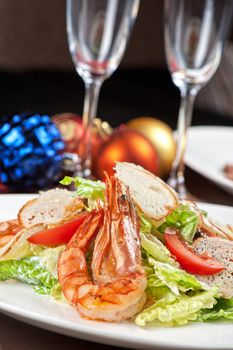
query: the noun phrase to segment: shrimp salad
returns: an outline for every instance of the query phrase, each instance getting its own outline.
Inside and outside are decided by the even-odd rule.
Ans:
[[[73,184],[77,187],[71,195],[80,200],[78,212],[71,211],[62,221],[48,225],[44,222],[25,228],[19,219],[0,223],[0,281],[14,280],[31,284],[36,293],[54,298],[58,302],[67,303],[73,306],[81,316],[90,319],[117,322],[129,320],[140,326],[153,325],[180,326],[192,321],[204,321],[222,319],[233,320],[233,265],[232,261],[233,251],[233,230],[231,225],[221,226],[211,220],[205,212],[199,209],[195,203],[187,201],[179,201],[175,209],[161,220],[152,219],[135,204],[128,187],[123,185],[117,177],[105,175],[105,182],[66,177],[60,182],[65,186]]]

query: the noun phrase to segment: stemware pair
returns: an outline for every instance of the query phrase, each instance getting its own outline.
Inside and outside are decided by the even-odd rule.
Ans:
[[[187,138],[187,130],[191,123],[194,100],[198,92],[211,78],[219,65],[225,40],[230,26],[232,14],[232,0],[165,0],[165,46],[168,65],[173,81],[181,91],[181,104],[178,118],[177,151],[168,183],[179,193],[180,197],[186,197],[187,193],[184,178],[184,156]],[[69,47],[77,71],[84,81],[86,90],[83,114],[84,135],[79,148],[79,158],[76,164],[76,174],[86,177],[91,176],[91,132],[93,120],[96,116],[99,92],[103,81],[115,71],[119,64],[124,52],[138,12],[139,0],[67,0],[67,26]]]

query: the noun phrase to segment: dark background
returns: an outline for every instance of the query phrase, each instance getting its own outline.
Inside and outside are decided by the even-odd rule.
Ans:
[[[84,92],[84,86],[81,78],[77,75],[69,53],[66,35],[65,6],[65,0],[42,0],[38,1],[24,0],[0,0],[0,114],[6,114],[17,113],[25,111],[54,114],[62,112],[75,112],[82,115]],[[135,117],[144,115],[158,117],[166,122],[175,129],[179,105],[179,92],[172,83],[170,76],[167,70],[164,53],[163,30],[163,0],[141,0],[139,13],[131,40],[118,70],[104,83],[101,92],[98,113],[99,117],[110,122],[114,127]],[[213,124],[233,125],[233,120],[230,113],[212,111],[208,104],[199,104],[197,100],[193,121],[193,124]],[[200,94],[200,98],[208,95],[208,85]],[[224,91],[220,91],[219,98]]]

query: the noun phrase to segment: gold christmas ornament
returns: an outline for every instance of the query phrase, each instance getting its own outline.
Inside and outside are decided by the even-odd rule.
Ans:
[[[127,126],[131,129],[136,130],[140,132],[149,139],[156,149],[159,155],[160,161],[160,169],[159,176],[165,177],[170,173],[172,163],[174,159],[176,150],[176,143],[173,134],[172,130],[167,124],[160,120],[152,117],[139,117],[128,121]]]

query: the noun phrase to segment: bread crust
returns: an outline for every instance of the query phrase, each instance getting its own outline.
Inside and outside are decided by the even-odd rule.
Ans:
[[[179,201],[177,196],[175,192],[162,180],[158,177],[146,170],[141,167],[140,167],[142,172],[143,172],[150,176],[155,180],[161,183],[159,184],[167,191],[169,191],[171,196],[173,200],[173,205],[165,205],[166,212],[165,212],[163,216],[159,216],[153,217],[146,213],[151,219],[160,220],[167,216],[167,215],[171,214],[172,210],[173,212],[179,204]]]
[[[174,211],[179,204],[178,196],[164,181],[150,172],[146,170],[140,166],[132,163],[122,162],[117,162],[115,167],[116,175],[119,179],[124,185],[129,187],[130,193],[135,203],[136,203],[140,210],[144,212],[149,218],[159,221],[163,219],[173,211]],[[128,167],[132,171],[134,171],[136,176],[140,176],[140,173],[144,174],[150,178],[152,183],[156,183],[160,188],[161,192],[167,200],[167,204],[164,205],[163,210],[163,214],[158,215],[157,213],[152,214],[150,211],[145,209],[143,205],[137,197],[132,189],[133,185],[128,182],[121,176],[121,172],[124,168],[125,171]]]
[[[37,201],[37,198],[33,198],[35,199],[32,199],[26,202],[20,209],[17,216],[18,220],[20,226],[26,227],[26,226],[23,220],[23,212],[27,209],[34,203]]]
[[[71,220],[77,216],[84,206],[83,201],[76,196],[73,197],[71,192],[65,190],[59,189],[55,189],[43,193],[39,196],[25,203],[19,211],[18,214],[18,220],[20,225],[26,228],[32,227],[38,224],[44,224],[48,226],[56,226],[69,220]]]

